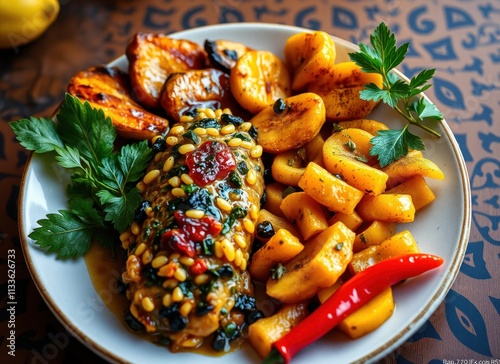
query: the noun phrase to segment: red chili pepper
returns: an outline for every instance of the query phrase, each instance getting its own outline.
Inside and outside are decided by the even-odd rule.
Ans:
[[[386,259],[369,267],[357,274],[347,281],[331,296],[320,306],[305,319],[292,329],[289,333],[273,344],[273,348],[268,356],[264,359],[263,364],[278,363],[288,363],[295,354],[308,345],[321,337],[331,330],[345,318],[388,287],[409,278],[414,277],[442,265],[443,259],[435,255],[419,253],[421,254],[412,254]]]
[[[208,267],[207,261],[205,259],[201,258],[197,258],[196,260],[195,258],[194,264],[190,267],[190,271],[194,274],[199,275],[197,274],[201,274],[207,271]]]

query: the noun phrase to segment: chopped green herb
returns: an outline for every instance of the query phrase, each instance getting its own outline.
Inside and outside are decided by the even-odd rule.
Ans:
[[[270,270],[271,276],[271,278],[275,280],[279,280],[286,272],[286,268],[280,263],[278,263]]]

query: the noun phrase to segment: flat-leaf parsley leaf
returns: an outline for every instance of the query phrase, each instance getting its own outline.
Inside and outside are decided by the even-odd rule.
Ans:
[[[425,146],[420,137],[410,133],[408,126],[415,125],[440,138],[439,133],[422,122],[427,118],[440,120],[444,118],[438,109],[420,94],[433,85],[429,83],[433,76],[436,69],[425,69],[415,76],[408,82],[398,77],[392,70],[402,63],[410,46],[407,42],[397,47],[395,36],[382,21],[370,36],[371,47],[363,43],[359,44],[359,51],[348,54],[351,60],[361,67],[364,72],[381,74],[382,78],[382,89],[373,83],[368,84],[360,93],[360,98],[364,100],[382,101],[394,109],[406,119],[407,123],[401,130],[391,130],[377,133],[371,140],[372,146],[370,154],[378,157],[379,163],[383,167],[406,155],[410,149],[424,150]]]
[[[33,117],[10,123],[16,137],[25,148],[36,153],[56,152],[55,161],[70,173],[71,181],[67,189],[68,209],[49,214],[37,222],[40,226],[35,228],[29,235],[37,244],[48,251],[56,254],[58,258],[75,258],[85,255],[94,239],[106,244],[113,240],[114,231],[122,232],[133,221],[134,213],[142,200],[139,191],[135,186],[147,167],[152,156],[152,152],[146,141],[125,145],[115,152],[116,131],[111,121],[102,110],[92,108],[88,102],[83,103],[76,97],[66,94],[64,101],[57,113],[55,122],[50,119]]]

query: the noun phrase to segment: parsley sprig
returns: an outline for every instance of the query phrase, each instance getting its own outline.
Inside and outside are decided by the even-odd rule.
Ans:
[[[369,154],[377,156],[381,167],[385,166],[406,155],[410,149],[419,150],[425,149],[422,139],[409,131],[409,126],[414,125],[419,127],[435,136],[440,137],[439,133],[422,122],[427,118],[438,120],[442,120],[443,116],[437,108],[420,94],[433,85],[429,82],[433,76],[436,69],[424,69],[408,82],[398,77],[392,70],[398,66],[404,59],[408,50],[409,43],[405,43],[399,46],[396,45],[396,37],[382,21],[370,36],[371,47],[363,43],[358,43],[360,51],[349,54],[351,60],[361,67],[364,72],[381,74],[384,85],[380,88],[373,83],[366,85],[364,90],[359,93],[362,100],[382,101],[394,109],[405,118],[407,123],[402,129],[398,130],[393,129],[380,131],[372,140],[372,147]]]
[[[41,247],[56,254],[58,258],[76,258],[82,256],[88,251],[93,240],[108,244],[116,238],[116,231],[121,232],[133,221],[135,211],[142,200],[139,190],[135,186],[151,159],[152,153],[146,141],[125,145],[115,152],[116,131],[110,119],[99,109],[94,109],[88,104],[66,93],[64,101],[57,113],[57,123],[50,119],[30,117],[10,124],[20,144],[28,150],[38,153],[56,152],[55,161],[70,173],[71,181],[67,188],[68,208],[57,213],[49,213],[45,218],[38,221],[39,226],[28,235]]]

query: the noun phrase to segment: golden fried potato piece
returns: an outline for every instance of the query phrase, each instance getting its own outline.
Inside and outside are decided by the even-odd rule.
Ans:
[[[256,114],[280,98],[285,98],[291,96],[291,79],[287,68],[284,62],[270,51],[249,51],[240,57],[232,69],[230,75],[230,85],[233,95],[240,105],[251,113]]]
[[[230,91],[229,80],[229,75],[219,70],[212,68],[208,68],[203,70],[193,70],[182,73],[172,74],[165,83],[161,96],[160,103],[169,118],[174,121],[179,121],[181,116],[188,111],[192,111],[198,108],[231,109],[232,113],[241,116],[241,108],[238,104]]]
[[[143,33],[139,32],[134,37],[127,47],[126,53],[129,63],[129,72],[135,97],[144,107],[152,109],[159,109],[160,105],[159,101],[161,89],[169,74],[177,72],[184,72],[193,69],[201,69],[207,67],[208,63],[208,58],[202,46],[192,41],[180,39],[174,39],[163,34]]]
[[[380,89],[382,86],[382,78],[379,74],[363,72],[354,62],[346,61],[331,66],[328,73],[323,74],[321,78],[307,86],[307,91],[318,94],[323,100],[325,104],[327,120],[335,122],[357,119],[362,119],[368,116],[378,103],[370,100],[362,100],[359,95],[360,91],[364,89],[366,84],[375,83]]]
[[[95,108],[101,108],[107,116],[111,118],[113,124],[116,128],[118,134],[126,138],[139,140],[148,139],[156,135],[164,132],[168,127],[169,123],[167,119],[158,116],[147,111],[132,98],[131,91],[130,81],[127,74],[114,67],[97,66],[81,71],[74,75],[70,81],[67,89],[70,94],[77,97],[83,101],[87,101]]]
[[[207,39],[204,44],[204,48],[210,61],[212,67],[216,68],[226,73],[230,73],[230,71],[234,66],[239,58],[245,53],[254,50],[242,43],[233,41],[219,39],[211,41]]]

